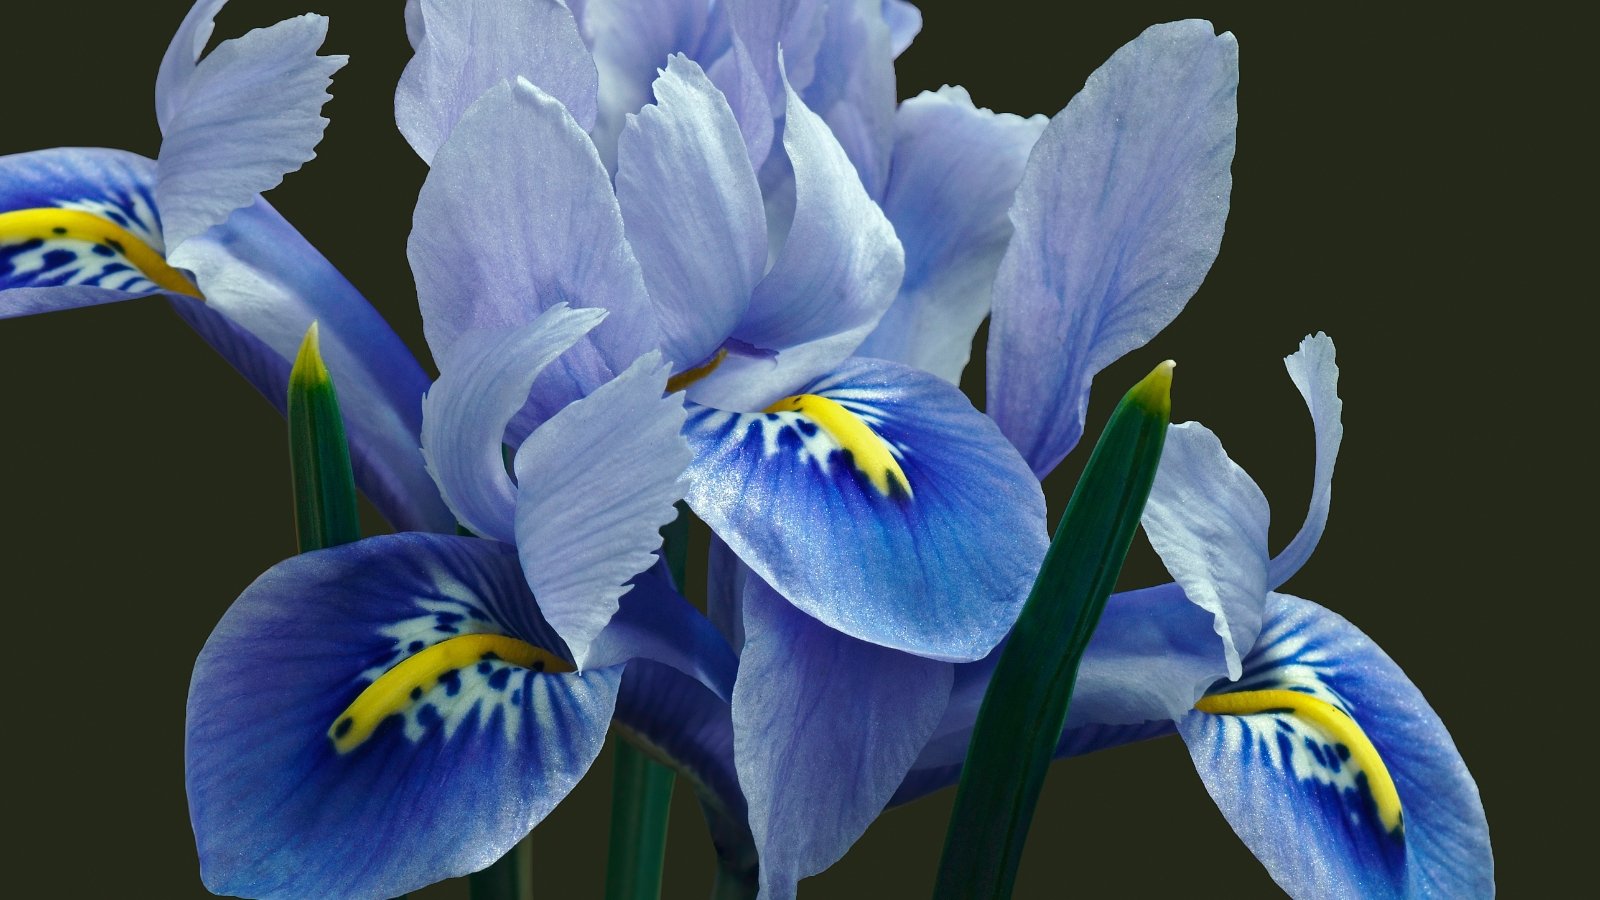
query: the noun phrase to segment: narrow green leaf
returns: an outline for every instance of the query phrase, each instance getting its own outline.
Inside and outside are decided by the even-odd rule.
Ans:
[[[313,322],[306,334],[289,375],[288,412],[291,464],[299,551],[304,552],[351,542],[360,538],[355,489],[345,434],[334,385],[320,354],[317,323]]]
[[[533,900],[533,881],[531,839],[524,838],[502,857],[485,869],[472,873],[468,877],[470,900]]]
[[[605,897],[609,900],[654,900],[660,896],[667,835],[668,817],[675,776],[671,769],[649,758],[644,751],[620,734],[614,738],[614,773],[612,811]]]
[[[937,900],[1008,899],[1037,799],[1063,727],[1080,659],[1121,570],[1154,479],[1169,422],[1172,361],[1166,361],[1132,388],[1114,411],[1072,495],[1030,595],[999,658],[974,729],[951,818],[934,895]]]

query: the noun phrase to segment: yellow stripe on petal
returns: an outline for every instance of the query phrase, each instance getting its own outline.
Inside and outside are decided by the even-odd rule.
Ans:
[[[326,733],[341,754],[350,752],[365,742],[385,719],[404,712],[421,699],[450,673],[485,660],[498,660],[535,671],[570,672],[573,668],[559,657],[518,639],[498,634],[472,634],[455,637],[430,646],[403,660],[373,681],[334,721]]]
[[[147,279],[161,289],[203,300],[201,293],[185,275],[169,265],[159,253],[129,231],[100,216],[80,210],[48,207],[0,212],[0,245],[36,240],[45,241],[78,241],[110,248],[125,259]]]
[[[1203,697],[1195,705],[1196,710],[1215,715],[1244,716],[1263,714],[1285,714],[1315,728],[1350,753],[1348,763],[1366,776],[1366,783],[1383,826],[1393,834],[1403,830],[1401,801],[1396,786],[1379,753],[1358,724],[1342,710],[1326,701],[1301,691],[1274,689],[1213,694]]]
[[[765,413],[795,412],[804,416],[826,432],[844,450],[850,453],[854,465],[882,495],[912,497],[912,490],[906,477],[888,444],[880,437],[858,416],[835,401],[821,395],[805,394],[787,397],[766,408]]]

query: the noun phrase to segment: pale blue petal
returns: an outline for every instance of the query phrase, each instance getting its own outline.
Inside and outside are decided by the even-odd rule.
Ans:
[[[527,325],[515,329],[475,331],[462,336],[456,365],[443,371],[424,399],[421,451],[443,498],[459,522],[477,535],[513,544],[516,489],[504,461],[504,437],[507,425],[527,401],[530,388],[541,371],[605,318],[605,310],[591,309],[574,310],[558,303]]]
[[[940,718],[949,695],[953,666],[859,641],[834,630],[800,612],[756,577],[748,580],[744,608],[747,638],[732,702],[738,776],[749,804],[749,823],[759,852],[762,896],[766,900],[792,899],[799,878],[821,871],[838,860],[885,807]]]
[[[906,50],[920,31],[923,24],[921,12],[912,4],[903,0],[882,0],[882,14],[888,25],[890,33],[890,52],[896,58]]]
[[[696,610],[674,587],[663,563],[659,563],[635,577],[619,601],[617,611],[589,646],[587,666],[598,668],[642,658],[662,663],[701,683],[724,704],[730,703],[738,661],[733,649],[706,617]]]
[[[257,346],[246,342],[209,340],[265,394],[280,391],[282,382],[256,380],[251,373],[273,368],[285,374],[312,322],[318,322],[322,352],[336,385],[360,485],[390,522],[400,529],[454,532],[454,521],[425,468],[419,448],[422,397],[430,381],[409,350],[380,315],[345,278],[263,199],[235,212],[223,225],[185,243],[172,258],[172,263],[193,272],[206,297],[206,307],[277,353],[278,361],[249,360],[233,353]]]
[[[824,0],[796,0],[784,3],[774,3],[769,0],[726,0],[727,14],[732,33],[745,45],[773,111],[782,111],[785,106],[786,82],[793,90],[802,91],[811,83],[815,73],[815,60],[825,36],[827,4]]]
[[[750,53],[742,39],[735,34],[730,36],[730,47],[707,68],[707,74],[724,94],[738,121],[752,167],[759,171],[769,157],[775,135],[773,106]],[[725,4],[717,8],[725,10]]]
[[[397,125],[420,157],[429,163],[468,109],[488,89],[506,80],[525,78],[562,103],[585,132],[595,124],[597,79],[595,66],[571,13],[560,0],[424,0],[417,6],[415,55],[405,68],[396,91],[395,105]]]
[[[1342,401],[1337,392],[1338,372],[1333,341],[1326,334],[1319,333],[1303,339],[1297,352],[1286,358],[1285,362],[1292,380],[1306,402],[1312,417],[1315,437],[1315,466],[1313,488],[1306,520],[1294,538],[1268,565],[1268,586],[1275,589],[1295,574],[1313,552],[1324,530],[1331,502],[1332,477],[1343,433],[1342,420]]]
[[[1237,833],[1290,896],[1339,900],[1375,898],[1486,898],[1494,895],[1493,862],[1486,820],[1477,787],[1442,722],[1398,666],[1364,634],[1332,612],[1293,596],[1272,594],[1262,638],[1246,660],[1244,679],[1226,690],[1288,689],[1321,699],[1346,714],[1372,744],[1398,791],[1404,833],[1389,829],[1373,803],[1371,774],[1355,763],[1361,758],[1323,728],[1290,710],[1271,710],[1252,715],[1213,715],[1195,710],[1180,722],[1180,730],[1207,789]]]
[[[1219,248],[1228,207],[1236,126],[1237,45],[1231,34],[1215,35],[1209,22],[1187,21],[1155,26],[1115,53],[1043,132],[1026,169],[1010,215],[1016,231],[996,277],[988,353],[987,410],[1042,478],[1078,443],[1092,377],[1112,361],[1149,340],[1179,312],[1205,276]]]
[[[853,163],[869,197],[883,197],[895,138],[896,86],[889,26],[883,17],[882,0],[834,0],[828,3],[824,38],[815,59],[815,75],[802,93],[807,106],[825,122]]]
[[[681,394],[663,396],[670,370],[653,351],[606,385],[560,410],[532,433],[518,449],[513,464],[518,483],[514,532],[525,575],[545,617],[568,644],[580,668],[585,667],[589,644],[611,618],[629,580],[652,565],[661,541],[660,529],[677,516],[673,504],[684,495],[680,479],[693,454],[680,434],[685,416]]]
[[[888,359],[912,365],[957,384],[970,355],[973,335],[989,311],[992,282],[1013,230],[1007,214],[1029,153],[1048,120],[1044,116],[1025,118],[975,107],[964,88],[944,86],[937,92],[925,92],[902,103],[896,114],[893,162],[882,204],[905,249],[906,274],[895,302],[856,352],[860,355]]]
[[[477,329],[526,325],[555,303],[609,310],[608,319],[547,371],[534,390],[542,418],[606,382],[658,343],[658,332],[639,266],[625,240],[622,218],[609,179],[588,137],[557,100],[525,81],[497,84],[467,111],[437,155],[419,196],[407,252],[416,280],[427,340],[442,370],[449,367],[459,335]]]
[[[157,75],[155,90],[157,121],[164,133],[180,105],[196,72],[196,66],[214,30],[214,18],[229,0],[197,0],[186,15],[165,51]]]
[[[786,242],[767,274],[756,287],[747,313],[733,336],[754,347],[778,352],[776,360],[730,360],[695,387],[695,401],[728,409],[759,409],[827,372],[854,351],[892,303],[904,271],[904,252],[888,220],[862,187],[848,158],[825,124],[790,90],[782,142],[794,172],[796,203]]]
[[[916,370],[883,361],[855,359],[806,390],[838,403],[877,435],[847,448],[805,412],[740,414],[693,406],[685,433],[695,451],[687,497],[692,508],[746,564],[801,610],[858,639],[934,658],[966,661],[984,656],[1008,630],[1027,595],[1046,548],[1043,498],[1037,481],[996,428],[951,385]],[[881,440],[903,474],[910,493],[857,468],[856,460],[878,450]]]
[[[306,14],[222,43],[200,62],[178,92],[164,97],[173,110],[164,122],[155,193],[168,246],[174,248],[226,219],[233,210],[244,207],[313,157],[328,121],[321,114],[333,73],[345,64],[347,57],[316,55],[328,31],[326,17]]]
[[[1266,542],[1270,511],[1265,497],[1249,476],[1228,457],[1216,435],[1198,423],[1190,422],[1170,427],[1155,480],[1141,522],[1153,548],[1191,601],[1214,616],[1214,631],[1224,641],[1228,677],[1238,678],[1241,657],[1254,643],[1261,624],[1261,607],[1268,589]]]
[[[708,7],[706,0],[591,0],[575,10],[584,40],[592,51],[598,74],[598,116],[591,134],[608,169],[615,169],[618,138],[626,125],[628,115],[639,111],[651,98],[650,85],[671,54],[684,52],[697,59],[695,52],[707,25]]]
[[[765,266],[767,245],[766,225],[760,190],[732,109],[697,64],[677,54],[654,84],[655,103],[631,118],[619,141],[616,190],[629,242],[641,266],[656,311],[669,357],[693,366],[710,358],[740,323]]]
[[[558,639],[539,621],[511,548],[491,541],[433,535],[393,535],[291,558],[256,580],[225,615],[199,655],[189,693],[185,755],[189,802],[204,882],[216,893],[257,897],[390,897],[484,867],[511,848],[565,796],[602,749],[622,668],[556,675],[486,659],[441,681],[378,727],[365,742],[341,754],[330,739],[329,728],[363,688],[400,660],[441,641],[469,633],[503,633],[561,655]]]

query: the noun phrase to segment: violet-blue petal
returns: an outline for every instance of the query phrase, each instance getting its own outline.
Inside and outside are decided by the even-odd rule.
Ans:
[[[628,241],[642,269],[669,356],[692,366],[708,360],[734,331],[749,305],[752,291],[764,273],[767,249],[766,223],[760,190],[732,109],[697,63],[675,54],[654,84],[655,104],[643,107],[628,123],[619,140],[616,190]]]
[[[585,132],[595,124],[597,79],[596,68],[572,14],[560,0],[421,0],[417,10],[415,54],[402,73],[395,97],[396,120],[401,131],[424,162],[431,162],[462,116],[485,91],[503,81],[524,77],[563,104]]]
[[[229,359],[246,375],[266,365],[288,367],[312,321],[318,322],[323,355],[336,385],[361,487],[396,528],[453,533],[454,521],[427,472],[419,448],[422,397],[430,381],[410,351],[366,299],[276,211],[259,197],[252,205],[234,212],[224,224],[188,241],[172,257],[172,263],[193,272],[206,297],[206,306],[275,351],[282,363]],[[244,349],[251,345],[213,343],[219,350]],[[260,391],[278,390],[276,382],[254,382]]]
[[[793,898],[799,879],[820,871],[838,860],[885,807],[940,718],[949,695],[953,665],[910,655],[851,638],[805,615],[754,576],[747,583],[744,610],[747,637],[733,700],[735,755],[740,781],[749,805],[749,822],[760,856],[760,881],[764,900]]]
[[[454,531],[454,522],[423,466],[417,447],[422,397],[429,380],[401,339],[343,276],[264,201],[259,199],[211,231],[187,242],[170,262],[189,270],[208,296],[205,303],[174,297],[179,313],[281,411],[288,368],[310,323],[319,321],[324,354],[340,392],[358,485],[396,527],[411,530]],[[92,213],[123,229],[157,255],[164,252],[160,218],[154,204],[155,163],[121,150],[59,148],[0,157],[0,212],[55,207]],[[0,246],[0,318],[147,295],[158,289],[123,253],[108,245],[52,239]]]
[[[91,213],[110,221],[160,255],[165,251],[153,190],[154,165],[149,159],[115,149],[57,148],[0,156],[0,214],[39,208],[62,208]],[[123,252],[108,244],[33,234],[15,235],[0,233],[0,319],[147,296],[160,290]]]
[[[1268,589],[1266,540],[1270,512],[1267,500],[1253,480],[1228,457],[1216,435],[1197,422],[1170,426],[1157,474],[1141,520],[1146,534],[1173,578],[1192,602],[1213,615],[1215,633],[1224,641],[1228,677],[1238,678],[1240,660],[1253,644],[1261,623],[1261,607]]]
[[[749,570],[720,537],[713,533],[709,537],[707,564],[706,606],[707,616],[723,635],[736,652],[743,648],[744,630],[742,607],[745,580]]]
[[[659,530],[676,517],[674,503],[684,495],[680,479],[693,454],[679,433],[686,418],[681,394],[663,395],[671,372],[656,351],[642,357],[615,379],[560,410],[530,434],[517,450],[513,464],[518,483],[515,514],[515,538],[525,574],[545,616],[567,644],[580,668],[587,666],[588,646],[611,618],[630,579],[651,566],[662,540]]]
[[[852,359],[832,375],[804,389],[834,405],[870,432],[843,439],[806,411],[742,414],[693,406],[685,431],[696,454],[687,476],[689,505],[751,569],[802,611],[858,639],[933,658],[967,661],[984,656],[1008,630],[1026,597],[1047,546],[1042,492],[1025,464],[988,419],[976,411],[956,388],[923,372],[883,361]],[[905,481],[898,487],[883,461],[891,456]]]
[[[1215,35],[1210,23],[1192,20],[1152,27],[1112,56],[1043,132],[1026,169],[1010,215],[1016,232],[997,273],[988,351],[987,410],[1042,478],[1078,443],[1093,375],[1123,354],[1147,341],[1176,316],[1201,283],[1218,251],[1228,207],[1236,126],[1237,43],[1231,34]]]
[[[1236,832],[1286,892],[1296,897],[1350,900],[1373,898],[1486,898],[1494,895],[1493,864],[1487,824],[1477,787],[1442,721],[1400,668],[1373,641],[1335,613],[1295,596],[1272,594],[1261,639],[1246,660],[1244,678],[1226,691],[1286,690],[1332,707],[1331,717],[1366,737],[1392,781],[1399,799],[1399,828],[1392,827],[1375,797],[1375,775],[1346,739],[1291,708],[1273,708],[1249,715],[1217,715],[1194,710],[1180,722],[1180,730],[1205,786]]]
[[[1306,519],[1293,539],[1268,565],[1268,586],[1275,589],[1289,579],[1310,558],[1325,528],[1331,502],[1332,478],[1343,433],[1342,420],[1342,401],[1337,392],[1338,372],[1333,341],[1325,334],[1319,333],[1302,340],[1299,349],[1284,360],[1291,378],[1307,404],[1313,423],[1315,446],[1315,467],[1312,493]]]
[[[258,897],[387,897],[483,868],[511,848],[562,799],[588,768],[604,743],[622,668],[551,675],[488,657],[444,676],[383,721],[360,744],[340,752],[329,729],[362,690],[398,662],[448,639],[475,633],[503,634],[559,655],[559,641],[539,619],[511,548],[493,541],[410,534],[379,537],[286,560],[259,578],[228,611],[200,653],[190,687],[185,747],[186,781],[204,882],[216,893]]]
[[[517,327],[556,303],[608,309],[608,319],[546,371],[535,392],[543,418],[614,377],[660,340],[639,266],[624,238],[623,223],[610,180],[585,132],[558,101],[523,79],[494,86],[467,111],[437,155],[420,193],[408,247],[427,339],[442,370],[449,367],[460,334],[477,329]]]
[[[731,34],[729,48],[707,67],[707,74],[724,94],[737,119],[752,166],[759,171],[770,155],[776,129],[772,104],[749,50],[737,34]],[[726,4],[721,4],[713,10],[721,9],[725,12]]]
[[[162,218],[166,243],[172,248],[224,221],[233,210],[244,207],[313,157],[328,121],[321,114],[333,73],[347,62],[347,56],[317,56],[327,30],[327,18],[308,13],[221,43],[197,65],[179,93],[163,98],[174,105],[162,124],[163,135],[155,193]]]
[[[455,365],[443,371],[424,399],[421,451],[444,500],[461,524],[478,536],[515,543],[516,487],[505,465],[504,436],[508,423],[527,401],[530,388],[541,371],[605,318],[605,310],[573,309],[558,303],[527,325],[507,330],[480,330],[463,335]]]
[[[992,283],[1013,230],[1008,212],[1029,153],[1048,120],[1044,116],[1024,117],[977,108],[964,88],[946,86],[935,92],[925,92],[900,104],[896,114],[893,161],[882,205],[905,248],[906,274],[895,302],[856,352],[860,355],[889,359],[912,365],[957,384],[970,355],[973,335],[989,312]]]
[[[891,225],[863,188],[848,157],[822,121],[790,90],[782,142],[793,170],[796,205],[787,238],[771,268],[756,287],[747,312],[734,337],[754,347],[777,352],[776,360],[729,358],[690,395],[698,402],[727,409],[758,409],[827,372],[854,351],[892,303],[904,271],[904,253]]]
[[[701,683],[723,703],[730,703],[738,661],[733,649],[710,621],[689,603],[672,584],[663,564],[658,564],[635,577],[619,601],[617,611],[588,647],[588,666],[599,668],[635,659],[649,659],[671,667]]]

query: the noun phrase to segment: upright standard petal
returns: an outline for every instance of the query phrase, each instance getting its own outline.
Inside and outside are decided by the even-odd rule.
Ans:
[[[608,319],[546,372],[536,392],[541,419],[606,382],[660,342],[640,268],[624,237],[623,222],[609,178],[587,136],[559,101],[524,80],[495,86],[467,111],[438,153],[420,193],[408,249],[428,341],[442,370],[451,366],[459,336],[475,329],[516,327],[527,323],[556,303],[608,309]]]
[[[181,104],[196,73],[196,66],[214,30],[214,18],[229,0],[197,0],[183,19],[164,53],[157,75],[155,90],[157,120],[163,132]]]
[[[402,73],[395,97],[396,120],[403,135],[425,162],[430,162],[466,111],[489,87],[522,76],[562,103],[586,132],[596,121],[597,70],[570,11],[561,0],[421,0],[407,22],[416,21],[407,31],[415,34],[415,54]]]
[[[328,121],[321,115],[333,73],[345,64],[347,57],[316,55],[328,31],[326,17],[308,14],[224,42],[196,66],[179,93],[163,98],[174,105],[162,123],[163,137],[155,192],[168,246],[175,247],[226,219],[233,210],[243,207],[311,159]]]
[[[906,50],[920,31],[923,24],[921,13],[914,5],[906,0],[882,0],[882,13],[888,25],[890,34],[890,51],[896,58]]]
[[[1268,589],[1266,543],[1270,512],[1267,500],[1253,480],[1228,457],[1217,437],[1200,423],[1189,422],[1170,427],[1159,468],[1141,522],[1153,547],[1188,599],[1214,616],[1214,629],[1224,642],[1228,677],[1238,678],[1242,657],[1254,643],[1261,624],[1261,608]]]
[[[1352,900],[1371,898],[1486,898],[1494,895],[1493,864],[1486,820],[1477,787],[1442,722],[1398,666],[1364,634],[1332,612],[1297,597],[1275,594],[1269,598],[1267,623],[1239,682],[1206,697],[1178,725],[1201,777],[1226,818],[1281,887],[1294,897]]]
[[[564,797],[599,753],[613,710],[621,667],[574,675],[525,587],[512,549],[496,542],[434,535],[393,535],[294,557],[260,577],[225,615],[198,658],[189,694],[185,754],[190,810],[206,885],[217,893],[258,897],[392,897],[436,881],[484,868],[514,845]]]
[[[693,456],[680,434],[686,414],[679,394],[663,396],[671,369],[652,351],[611,382],[560,410],[531,434],[518,449],[513,464],[518,481],[515,534],[525,576],[545,616],[567,644],[580,668],[584,667],[589,646],[611,618],[629,581],[652,565],[661,542],[660,529],[676,517],[674,503],[683,496],[680,478]]]
[[[787,85],[802,91],[811,84],[815,72],[815,59],[825,35],[827,4],[821,0],[796,0],[776,4],[769,0],[726,0],[728,23],[733,34],[747,47],[772,109],[776,114],[784,109]]]
[[[751,569],[800,610],[858,639],[932,658],[969,661],[985,655],[1010,627],[1027,594],[1047,546],[1043,495],[1026,465],[999,433],[954,387],[927,374],[892,363],[858,359],[763,413],[742,414],[693,406],[685,432],[696,454],[688,473],[688,504]]]
[[[753,576],[747,583],[744,607],[747,638],[733,700],[735,755],[740,783],[748,800],[750,825],[760,856],[760,881],[764,900],[793,898],[799,878],[821,871],[837,861],[885,807],[941,717],[949,695],[953,666],[857,640],[830,628],[794,608],[768,586]]]
[[[671,58],[664,73],[654,82],[655,103],[631,117],[619,140],[616,191],[629,242],[642,268],[670,358],[692,367],[711,359],[742,319],[766,263],[767,235],[761,193],[732,109],[697,64],[679,55]]]
[[[1315,467],[1312,493],[1306,519],[1293,539],[1268,565],[1268,587],[1275,589],[1289,579],[1310,557],[1324,530],[1331,505],[1332,477],[1342,437],[1342,401],[1337,392],[1338,372],[1333,341],[1325,334],[1319,333],[1303,339],[1298,350],[1284,360],[1291,378],[1307,404],[1313,422],[1315,445]]]
[[[738,411],[759,408],[827,372],[855,350],[892,303],[904,272],[904,252],[889,222],[863,188],[848,157],[824,124],[791,88],[782,142],[793,170],[796,205],[787,238],[772,267],[756,287],[747,313],[733,337],[750,346],[777,353],[776,359],[729,356],[719,369],[694,388],[695,401]]]
[[[575,10],[584,39],[591,50],[598,73],[598,114],[592,134],[601,156],[609,168],[615,168],[618,138],[632,113],[636,113],[650,101],[652,81],[672,54],[682,52],[694,57],[706,28],[709,4],[704,0],[591,0]]]
[[[945,86],[937,92],[925,92],[902,103],[896,113],[893,162],[881,205],[905,248],[906,274],[895,302],[856,352],[860,355],[904,362],[957,384],[970,355],[973,335],[989,312],[992,282],[1013,230],[1007,215],[1029,154],[1048,120],[1042,116],[1026,118],[975,107],[964,88]]]
[[[803,93],[807,106],[825,122],[852,162],[869,196],[881,198],[890,170],[890,161],[895,138],[896,88],[890,29],[883,15],[882,0],[833,0],[827,4],[824,36],[815,59],[815,75]]]
[[[1153,27],[1119,50],[1087,80],[1084,88],[1044,131],[1025,170],[1010,216],[1016,230],[996,277],[988,353],[987,410],[1042,478],[1080,439],[1092,376],[1123,354],[1147,341],[1176,316],[1206,275],[1220,245],[1228,204],[1236,127],[1237,45],[1231,34],[1215,35],[1209,22],[1188,21]]]
[[[592,309],[574,310],[558,303],[527,325],[509,330],[482,330],[463,335],[456,365],[444,371],[423,400],[421,451],[446,503],[460,523],[477,535],[514,544],[516,488],[504,463],[504,437],[509,421],[526,403],[533,382],[546,367],[605,318],[605,310]]]

